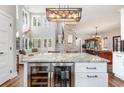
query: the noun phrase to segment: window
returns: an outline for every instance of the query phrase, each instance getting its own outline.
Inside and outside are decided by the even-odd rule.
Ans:
[[[38,48],[41,48],[41,39],[38,39]]]
[[[32,18],[32,27],[40,27],[41,25],[41,16],[39,15],[33,15]]]
[[[23,25],[22,23],[23,27],[23,32],[28,31],[30,26],[30,16],[29,12],[24,9],[22,9],[22,21]]]
[[[34,48],[38,48],[38,39],[33,39],[33,46]]]
[[[44,39],[44,48],[48,47],[47,46],[47,39]]]
[[[49,40],[48,38],[48,47],[51,47],[52,46],[51,42],[52,43],[50,38]]]
[[[73,35],[68,35],[68,43],[73,43]]]
[[[37,18],[33,17],[33,26],[36,26],[36,19]]]
[[[108,37],[104,37],[103,40],[103,48],[107,49],[108,47]]]

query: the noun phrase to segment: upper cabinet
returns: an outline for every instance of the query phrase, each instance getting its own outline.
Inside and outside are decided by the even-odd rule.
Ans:
[[[123,39],[122,41],[120,36],[114,36],[113,39],[113,51],[124,51],[124,41]]]
[[[121,10],[121,40],[124,40],[124,8],[122,9]]]

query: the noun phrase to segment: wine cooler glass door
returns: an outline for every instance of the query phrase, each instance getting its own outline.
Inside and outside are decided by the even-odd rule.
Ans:
[[[29,78],[28,76],[29,80],[28,86],[33,87],[49,87],[50,85],[50,64],[48,63],[49,64],[45,63],[30,63],[29,66]]]
[[[55,63],[52,64],[51,80],[51,86],[54,87],[71,87],[75,84],[73,84],[74,79],[73,81],[74,78],[72,77],[74,77],[73,72],[73,63],[65,63],[67,64],[63,63],[59,63],[61,64]]]

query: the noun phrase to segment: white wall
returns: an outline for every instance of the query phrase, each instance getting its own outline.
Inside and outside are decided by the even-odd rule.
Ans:
[[[52,44],[51,48],[46,47],[48,48],[42,48],[40,49],[44,51],[51,50],[55,50],[55,42],[56,34],[55,36],[56,28],[57,27],[55,22],[48,22],[46,19],[46,15],[42,14],[31,14],[31,23],[32,21],[31,26],[31,37],[34,38],[40,38],[44,40],[45,39],[51,39],[52,40]],[[41,16],[41,24],[38,28],[38,26],[33,26],[33,17],[37,17],[36,16],[40,18]]]
[[[24,21],[22,14],[22,10],[24,10],[29,14],[30,14],[24,7],[23,5],[19,5],[15,7],[17,7],[17,20],[16,18],[17,23],[16,21],[17,25],[16,28],[17,26],[17,31],[19,32],[20,42],[20,49],[24,48],[23,47],[22,44],[23,46],[22,41],[23,32],[29,30],[30,26],[30,17],[29,15],[28,21],[28,25],[23,25],[23,19]]]
[[[14,5],[0,5],[0,10],[1,10],[5,12],[9,15],[13,17],[13,42],[12,40],[13,44],[13,52],[14,50],[13,61],[14,61],[12,65],[14,67],[11,68],[14,75],[15,72],[16,74],[16,46],[15,48],[16,44],[16,38],[15,40],[16,36],[16,6]]]
[[[100,34],[102,39],[102,41],[104,37],[108,37],[108,43],[107,41],[108,45],[108,50],[112,51],[113,49],[113,36],[117,36],[120,35],[120,27],[115,27],[117,28],[113,28],[104,32],[101,32]],[[103,44],[103,43],[102,42],[102,44]]]
[[[32,28],[32,38],[36,38],[47,39],[51,39],[52,41],[52,45],[50,49],[51,50],[55,50],[55,37],[56,39],[55,35],[56,27],[54,24],[49,27],[44,27],[36,28]],[[42,50],[44,50],[43,48]],[[45,48],[45,50],[46,50],[46,49]],[[49,49],[48,48],[48,50],[49,50]]]
[[[29,11],[30,17],[30,28],[29,28],[31,31],[31,35],[29,36],[25,35],[25,37],[29,38],[28,37],[34,38],[47,39],[51,39],[52,41],[52,48],[51,46],[50,50],[55,49],[55,36],[56,26],[55,22],[51,23],[48,24],[50,25],[45,25],[47,24],[43,21],[45,20],[41,20],[44,22],[42,23],[41,21],[41,26],[39,27],[36,26],[35,28],[32,24],[32,21],[34,20],[32,20],[34,16],[41,16],[41,19],[45,18],[44,17],[44,15],[35,13],[30,13]],[[22,13],[22,9],[24,9],[24,6],[23,5],[19,5],[18,8],[18,16],[17,25],[17,29],[19,33],[20,39],[21,39],[20,42],[21,40],[20,44],[20,48],[24,47],[22,45],[22,31],[23,33],[22,24],[23,24],[22,21],[23,20]],[[46,48],[45,50],[47,50]]]

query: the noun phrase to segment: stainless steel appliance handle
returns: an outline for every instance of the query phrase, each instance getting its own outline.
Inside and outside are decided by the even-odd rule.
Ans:
[[[51,87],[55,87],[53,85],[54,80],[53,82],[53,73],[55,72],[51,72]]]
[[[48,87],[50,87],[50,72],[48,72]]]

